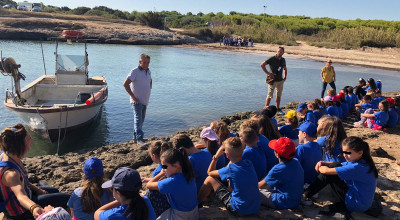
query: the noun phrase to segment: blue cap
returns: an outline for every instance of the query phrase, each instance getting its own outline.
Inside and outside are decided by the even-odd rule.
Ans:
[[[297,110],[295,111],[299,112],[304,109],[307,108],[307,104],[305,103],[300,103],[298,106]]]
[[[86,176],[85,180],[90,179],[91,179],[94,177],[101,177],[104,175],[103,170],[103,165],[101,160],[95,157],[92,157],[85,161],[84,166],[84,173]]]
[[[115,172],[111,180],[108,181],[102,184],[102,188],[114,188],[118,190],[129,191],[133,191],[138,190],[137,185],[142,182],[141,179],[140,174],[135,170],[130,168],[124,167],[119,167]]]
[[[309,122],[304,122],[306,123],[301,124],[299,128],[299,130],[304,132],[308,134],[308,135],[312,137],[316,137],[317,130],[317,126],[313,123]]]

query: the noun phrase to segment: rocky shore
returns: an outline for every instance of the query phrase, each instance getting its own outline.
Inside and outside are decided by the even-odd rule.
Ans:
[[[16,11],[12,11],[4,9],[0,9],[0,40],[24,40],[45,41],[54,38],[61,37],[62,30],[77,30],[82,31],[85,39],[95,39],[98,43],[117,44],[144,45],[173,45],[199,43],[205,42],[195,38],[180,34],[174,31],[168,29],[164,30],[156,29],[140,25],[135,22],[126,20],[110,19],[94,16],[82,16],[62,14]]]
[[[77,187],[82,186],[82,170],[84,161],[91,156],[95,156],[99,158],[103,161],[105,170],[105,178],[111,178],[113,173],[118,167],[125,166],[137,169],[143,177],[151,176],[152,171],[156,166],[148,155],[147,149],[148,145],[139,146],[131,142],[116,144],[105,146],[93,151],[88,152],[84,154],[70,153],[60,156],[56,156],[48,155],[23,159],[29,173],[29,178],[34,184],[38,184],[41,180],[45,181],[58,188],[62,191],[70,193]],[[378,179],[376,198],[380,200],[384,207],[383,215],[379,219],[399,219],[400,217],[400,174],[400,167],[396,162],[396,158],[400,158],[400,135],[400,128],[398,127],[384,131],[375,131],[370,129],[358,128],[352,128],[352,121],[355,118],[350,118],[344,122],[348,136],[357,136],[366,140],[370,145],[372,150],[372,154],[379,170],[380,175]],[[312,206],[301,206],[295,210],[276,211],[261,207],[257,215],[249,217],[245,219],[263,219],[267,218],[274,219],[325,218],[319,216],[318,213],[322,206],[329,203],[330,194],[323,192],[317,200]],[[205,205],[205,207],[201,212],[201,219],[239,219],[232,216],[225,210],[222,204],[211,198]],[[227,123],[232,132],[237,132],[241,123],[249,118],[255,113],[250,111],[223,117],[220,119]],[[204,126],[179,132],[177,133],[184,133],[191,137],[194,142],[200,141],[199,135]],[[354,219],[374,219],[362,213],[361,213],[353,213]],[[296,108],[297,102],[286,104],[284,111]],[[386,96],[392,96],[399,95],[400,92],[391,92],[383,94]],[[162,138],[162,139],[169,142],[175,134]],[[283,123],[285,119],[281,116],[277,116],[278,123]],[[160,138],[151,138],[147,141],[149,143]]]

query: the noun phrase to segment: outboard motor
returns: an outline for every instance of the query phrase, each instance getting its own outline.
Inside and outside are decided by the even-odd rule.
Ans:
[[[4,76],[5,75],[12,76],[14,80],[15,90],[16,93],[19,100],[21,101],[21,94],[20,79],[25,80],[25,75],[19,72],[19,70],[18,70],[21,66],[20,64],[16,64],[15,60],[13,58],[9,57],[8,58],[4,57],[6,58],[1,58],[0,67],[0,72],[2,72]]]

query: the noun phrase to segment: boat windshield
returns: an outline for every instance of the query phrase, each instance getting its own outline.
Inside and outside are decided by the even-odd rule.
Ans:
[[[56,67],[57,71],[66,71],[81,72],[85,72],[85,56],[77,55],[58,55],[57,58],[57,65]]]

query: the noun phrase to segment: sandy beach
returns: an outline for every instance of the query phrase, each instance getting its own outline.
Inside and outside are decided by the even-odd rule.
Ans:
[[[331,59],[335,63],[350,65],[354,65],[391,70],[400,71],[400,48],[371,48],[367,47],[363,48],[355,48],[350,50],[321,48],[309,45],[305,42],[299,40],[297,46],[285,46],[285,52],[284,56],[302,59],[314,60],[324,62],[328,59]],[[220,43],[206,43],[204,44],[190,44],[180,45],[177,47],[191,47],[203,49],[217,50],[221,50],[233,52],[267,54],[275,54],[279,45],[269,44],[255,43],[253,47],[246,47],[228,46],[220,45]]]

